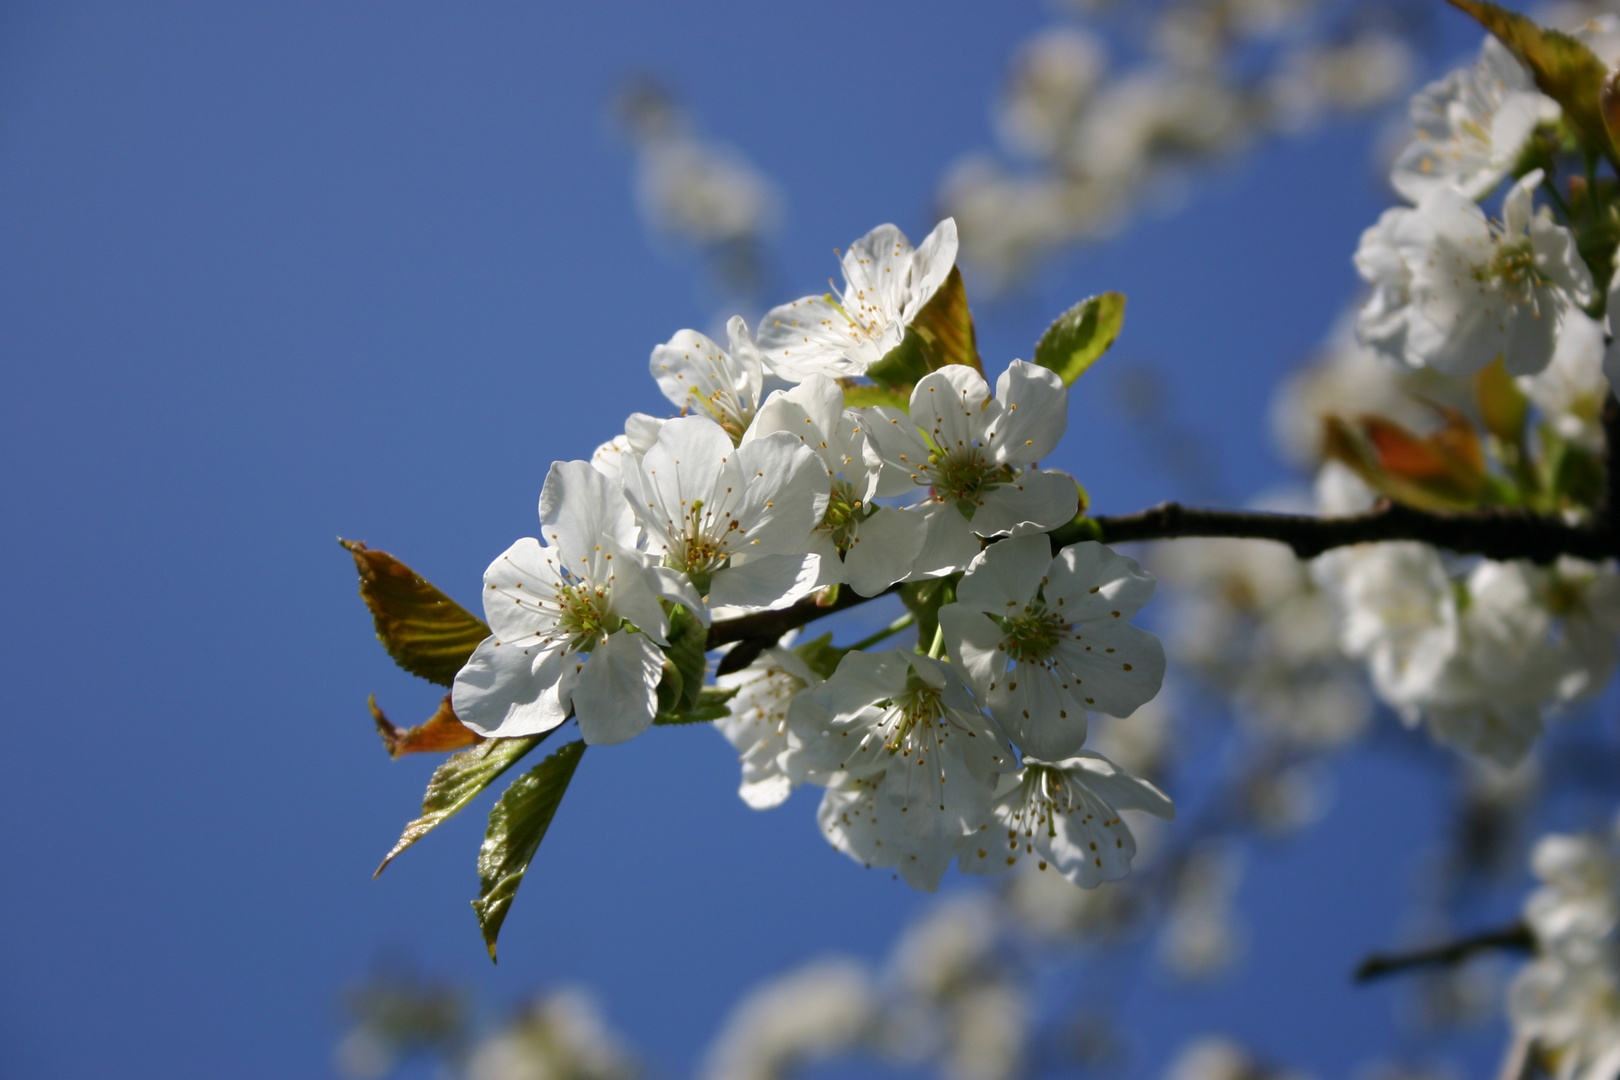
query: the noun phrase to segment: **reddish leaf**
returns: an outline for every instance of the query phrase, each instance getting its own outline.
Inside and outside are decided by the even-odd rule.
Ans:
[[[434,715],[426,722],[408,729],[401,728],[393,724],[376,704],[374,695],[368,698],[368,704],[378,731],[392,758],[408,754],[426,752],[444,752],[462,749],[483,741],[484,737],[462,724],[453,712],[450,695],[446,693]]]

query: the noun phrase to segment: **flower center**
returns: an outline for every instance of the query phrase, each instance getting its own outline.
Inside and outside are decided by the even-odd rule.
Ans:
[[[1547,282],[1547,278],[1536,265],[1534,253],[1528,240],[1499,243],[1495,254],[1490,261],[1476,267],[1474,273],[1476,280],[1503,293],[1513,295],[1521,302],[1534,302],[1531,290]]]
[[[887,751],[909,757],[914,753],[920,756],[933,747],[922,745],[926,742],[937,745],[939,735],[937,722],[946,714],[940,691],[923,683],[914,670],[908,674],[906,691],[888,702],[885,714],[886,735],[884,745]]]
[[[1020,798],[1012,809],[1008,823],[1010,840],[1015,840],[1016,834],[1033,837],[1039,829],[1054,838],[1056,834],[1055,817],[1071,809],[1066,798],[1064,778],[1058,769],[1039,764],[1025,765],[1025,776],[1019,790]]]
[[[678,531],[680,538],[669,552],[668,564],[695,576],[706,576],[723,567],[730,555],[733,536],[741,538],[744,531],[739,520],[727,515],[725,528],[716,535],[715,527],[718,523],[705,513],[705,500],[698,499],[691,502],[680,528],[670,530],[672,534]]]
[[[726,431],[734,444],[739,444],[754,415],[751,410],[746,409],[734,393],[725,389],[719,389],[707,395],[702,394],[696,387],[689,388],[689,398]]]
[[[995,466],[985,460],[981,447],[971,447],[943,454],[936,451],[929,456],[927,471],[931,478],[935,497],[942,502],[954,502],[965,517],[971,518],[975,509],[981,504],[983,495],[1013,478],[1014,472],[1010,466]]]
[[[1037,601],[1032,610],[1022,616],[1001,618],[1001,623],[1009,656],[1016,662],[1039,662],[1050,656],[1063,634],[1071,628],[1056,613],[1044,610]]]
[[[562,586],[556,593],[556,601],[559,605],[558,628],[569,639],[571,648],[579,652],[589,652],[593,646],[622,625],[623,620],[612,615],[608,608],[608,591],[606,586],[582,583]]]
[[[877,508],[866,504],[855,496],[854,486],[844,479],[835,477],[832,481],[830,498],[825,515],[818,528],[830,532],[841,556],[846,554],[853,541],[858,524],[875,513]]]

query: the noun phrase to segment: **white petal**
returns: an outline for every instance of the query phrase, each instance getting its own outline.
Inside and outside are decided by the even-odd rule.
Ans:
[[[1101,754],[1090,751],[1081,751],[1072,758],[1052,763],[1083,777],[1080,782],[1117,810],[1138,810],[1167,821],[1175,820],[1175,808],[1172,800],[1154,785],[1129,773]]]
[[[921,514],[908,509],[880,507],[874,514],[859,524],[842,561],[844,579],[860,596],[875,596],[910,575],[927,536],[927,522]]]
[[[922,549],[918,553],[911,579],[916,580],[947,575],[966,567],[979,553],[981,545],[969,523],[954,506],[933,502],[909,512],[919,513],[925,518],[927,531]]]
[[[972,531],[984,537],[1010,532],[1018,526],[1028,524],[1042,530],[1053,529],[1070,521],[1078,511],[1078,490],[1072,477],[1055,470],[1026,470],[1009,483],[997,487],[984,494],[971,523]]]
[[[1083,624],[1072,639],[1061,640],[1057,648],[1058,660],[1075,679],[1073,693],[1089,708],[1119,717],[1127,716],[1157,695],[1162,685],[1165,663],[1163,647],[1157,636],[1121,620],[1114,625]]]
[[[1034,599],[1053,562],[1050,545],[1044,534],[1007,539],[990,545],[974,558],[957,588],[957,601],[969,609],[999,616],[1023,615],[1023,608]]]
[[[1048,571],[1045,595],[1049,606],[1073,620],[1130,619],[1153,597],[1157,580],[1136,562],[1095,541],[1084,541],[1061,549]]]
[[[996,397],[1004,407],[998,422],[986,434],[984,444],[996,464],[1026,465],[1046,457],[1055,449],[1066,430],[1068,395],[1061,378],[1049,369],[1016,359],[998,379]]]
[[[588,462],[578,460],[552,463],[541,493],[539,511],[543,534],[548,543],[559,550],[569,570],[599,581],[604,575],[595,554],[603,537],[627,548],[634,548],[637,538],[635,515],[621,489]]]
[[[489,737],[509,737],[538,734],[559,726],[567,718],[569,680],[564,677],[574,666],[561,646],[546,650],[499,643],[493,636],[481,643],[455,678],[452,688],[452,705],[457,717],[470,728]]]
[[[986,697],[991,686],[1000,682],[1006,670],[1007,662],[1002,631],[990,618],[959,603],[942,605],[937,615],[942,628],[948,655],[963,677],[979,696]]]
[[[752,611],[785,607],[808,595],[817,587],[820,576],[820,557],[813,554],[768,555],[720,570],[713,575],[708,601],[719,619],[729,618]]]
[[[522,538],[494,560],[484,573],[483,604],[486,622],[497,639],[531,645],[548,636],[556,627],[555,609],[541,606],[552,604],[561,583],[559,552],[543,546],[535,538]]]
[[[969,450],[999,417],[1002,406],[990,397],[988,385],[976,371],[963,365],[949,365],[925,376],[915,387],[910,399],[910,418],[931,439],[935,448],[942,453]]]
[[[656,709],[656,689],[662,673],[663,654],[646,635],[619,631],[593,649],[573,691],[573,699],[582,735],[587,745],[619,744],[641,733],[651,725]]]
[[[1017,663],[988,695],[991,711],[1012,740],[1026,753],[1049,760],[1074,754],[1084,743],[1088,729],[1088,716],[1084,708],[1056,674],[1038,665]]]
[[[778,431],[739,447],[740,469],[744,487],[735,512],[746,533],[734,543],[732,549],[754,554],[779,554],[800,550],[825,512],[830,488],[829,476],[819,457],[795,437]]]

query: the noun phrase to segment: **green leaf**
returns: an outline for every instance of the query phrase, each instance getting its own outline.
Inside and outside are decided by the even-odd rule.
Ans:
[[[1482,0],[1448,0],[1454,6],[1471,15],[1506,46],[1531,71],[1540,90],[1560,104],[1565,119],[1586,147],[1616,161],[1615,147],[1604,119],[1601,98],[1607,69],[1585,44],[1562,32],[1542,28],[1524,16]]]
[[[948,365],[968,366],[984,374],[976,344],[976,334],[959,269],[954,266],[946,280],[911,323],[921,340],[928,370],[932,371]]]
[[[369,549],[361,541],[339,541],[352,555],[359,573],[359,593],[373,615],[377,636],[396,663],[406,671],[447,687],[481,641],[491,634],[486,625],[390,554]]]
[[[563,746],[523,776],[514,781],[491,811],[487,832],[479,854],[480,893],[473,903],[492,962],[496,960],[496,941],[510,905],[566,791],[586,746],[578,739]]]
[[[1066,385],[1071,385],[1108,350],[1121,331],[1126,303],[1125,295],[1115,292],[1107,292],[1081,301],[1061,316],[1045,331],[1035,349],[1034,362],[1058,373]]]
[[[657,713],[653,723],[660,725],[680,725],[715,721],[730,714],[729,702],[739,688],[703,687],[696,703],[677,711]]]
[[[534,736],[491,739],[453,755],[435,770],[424,793],[421,816],[408,824],[399,839],[374,873],[375,878],[400,853],[459,811],[503,773],[547,737],[549,732]]]

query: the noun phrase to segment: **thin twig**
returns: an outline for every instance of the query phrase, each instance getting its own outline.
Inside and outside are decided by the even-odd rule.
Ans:
[[[1398,954],[1373,954],[1364,959],[1354,972],[1354,982],[1365,982],[1388,975],[1424,967],[1455,966],[1476,953],[1496,949],[1528,952],[1534,948],[1534,940],[1528,927],[1520,921],[1507,927],[1497,929],[1435,947]]]

